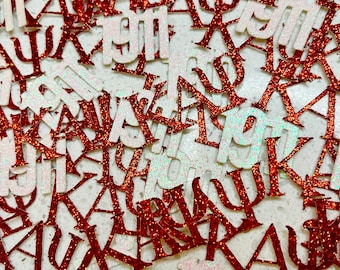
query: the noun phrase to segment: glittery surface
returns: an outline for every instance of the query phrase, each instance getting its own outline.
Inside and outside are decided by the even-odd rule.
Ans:
[[[209,1],[131,0],[47,1],[4,0],[0,9],[0,262],[6,269],[156,269],[204,270],[265,268],[271,266],[287,269],[324,269],[339,267],[340,156],[339,131],[339,49],[340,33],[338,21],[340,5],[336,1],[319,0],[293,1],[289,0]]]

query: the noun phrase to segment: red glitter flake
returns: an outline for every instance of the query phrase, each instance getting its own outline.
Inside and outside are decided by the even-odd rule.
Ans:
[[[311,206],[315,207],[317,212],[317,218],[315,219],[304,221],[303,227],[309,231],[309,238],[307,242],[302,243],[302,246],[308,250],[308,260],[306,265],[298,258],[297,251],[297,239],[295,230],[288,226],[289,236],[289,255],[292,260],[299,268],[312,269],[326,269],[333,265],[339,266],[340,264],[338,257],[338,245],[340,241],[339,234],[339,216],[333,220],[329,220],[327,217],[327,199],[315,199]]]
[[[262,239],[255,251],[252,257],[246,267],[246,269],[250,269],[253,264],[256,263],[268,264],[273,265],[277,265],[282,269],[288,269],[285,262],[282,249],[280,243],[276,230],[273,224],[271,224]],[[274,250],[277,260],[278,261],[267,261],[269,260],[258,259],[259,254],[264,245],[269,237],[270,237]]]

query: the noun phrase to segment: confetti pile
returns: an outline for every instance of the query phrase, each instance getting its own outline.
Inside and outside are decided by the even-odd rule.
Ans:
[[[272,265],[284,269],[337,269],[340,265],[340,155],[339,54],[340,46],[339,5],[336,1],[320,0],[251,0],[247,1],[165,0],[156,1],[142,0],[119,1],[111,0],[3,0],[0,8],[0,264],[6,269],[80,269],[251,269],[263,269]]]

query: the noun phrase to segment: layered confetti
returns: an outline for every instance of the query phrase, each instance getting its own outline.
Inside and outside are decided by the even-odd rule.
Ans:
[[[324,0],[250,0],[246,1],[166,0],[155,1],[67,0],[3,0],[0,5],[0,265],[5,269],[178,269],[262,269],[273,266],[282,269],[338,269],[340,265],[340,111],[339,98],[340,2]]]

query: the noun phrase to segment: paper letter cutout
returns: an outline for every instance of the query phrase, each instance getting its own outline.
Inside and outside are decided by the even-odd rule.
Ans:
[[[316,4],[307,3],[307,1],[284,0],[280,0],[277,6],[271,14],[269,14],[264,10],[267,6],[255,1],[248,1],[247,6],[244,11],[237,26],[236,31],[244,32],[246,28],[248,32],[251,36],[262,39],[266,39],[274,35],[277,28],[286,9],[290,6],[291,10],[289,16],[285,24],[279,39],[279,44],[286,46],[290,38],[302,12],[306,11],[306,16],[302,24],[294,45],[295,50],[303,50],[308,37],[319,12],[320,6]],[[264,30],[262,30],[257,27],[256,22],[250,20],[254,17],[260,20],[269,20]]]

